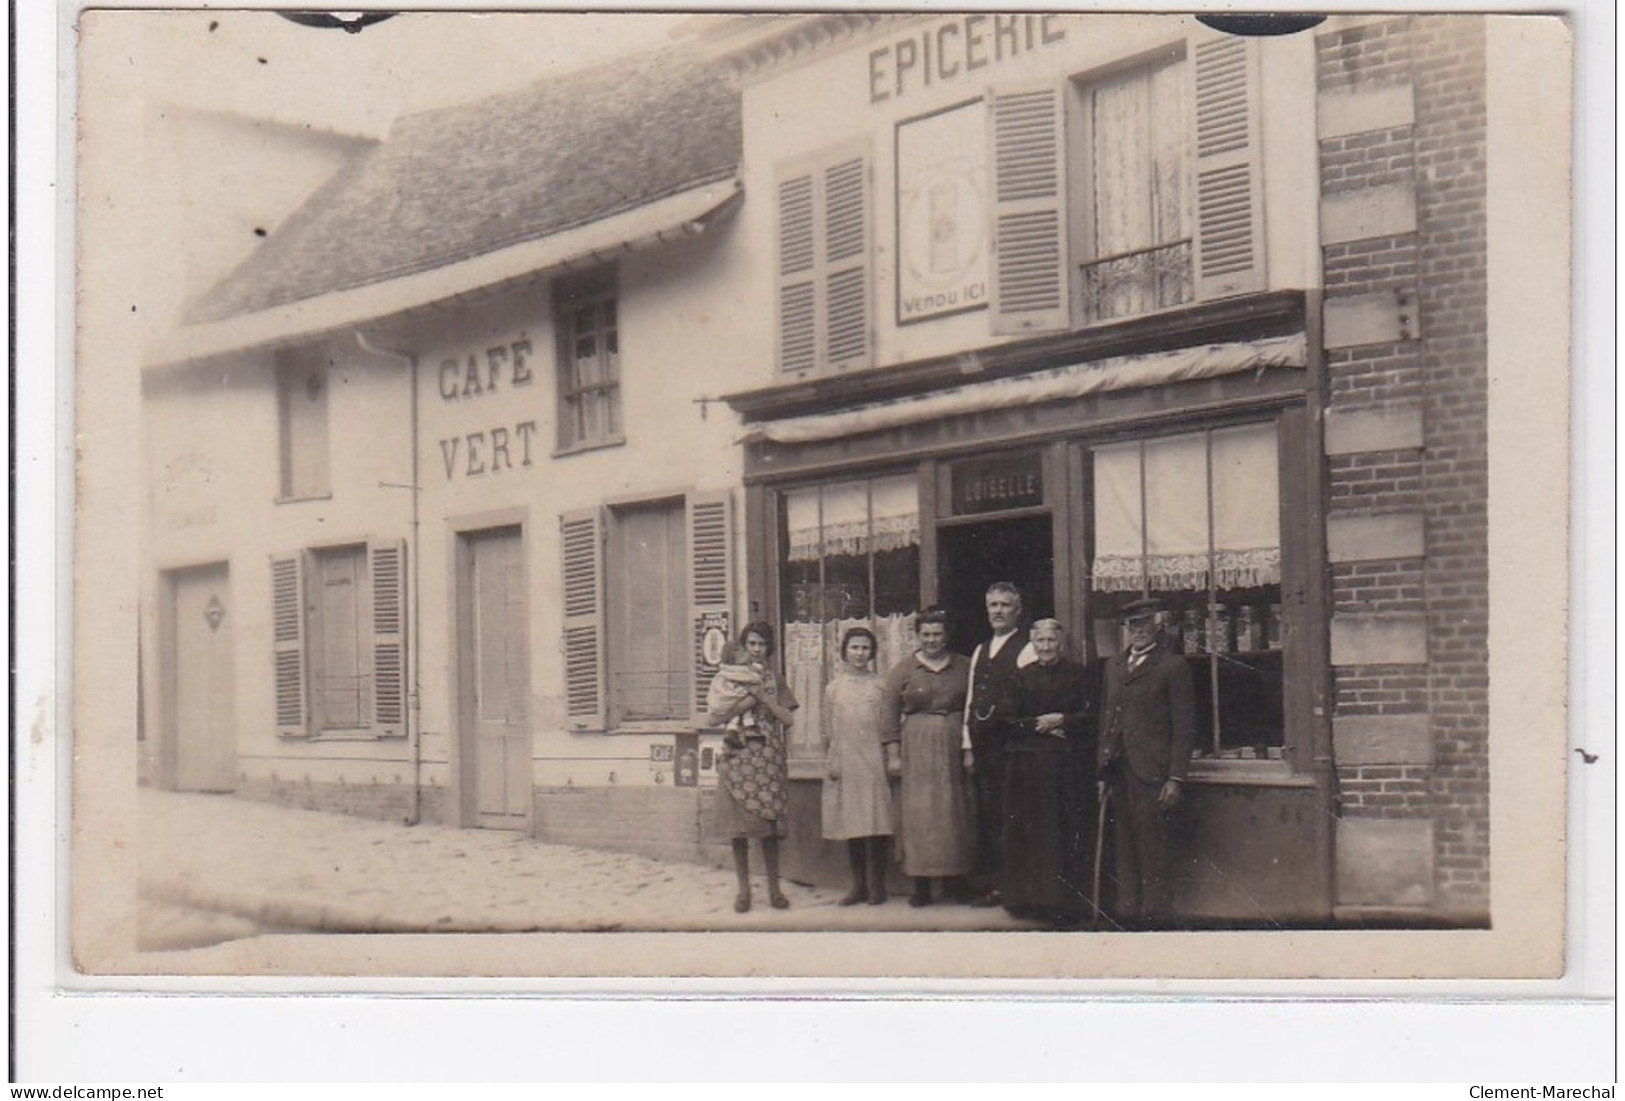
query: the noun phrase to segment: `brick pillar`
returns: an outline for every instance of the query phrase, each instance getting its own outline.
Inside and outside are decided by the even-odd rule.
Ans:
[[[1392,18],[1337,24],[1317,38],[1317,105],[1325,298],[1324,325],[1329,387],[1325,437],[1328,481],[1327,544],[1332,595],[1333,739],[1341,803],[1337,845],[1337,904],[1344,912],[1414,910],[1477,917],[1488,909],[1486,413],[1484,167],[1485,129],[1483,23],[1476,15]]]

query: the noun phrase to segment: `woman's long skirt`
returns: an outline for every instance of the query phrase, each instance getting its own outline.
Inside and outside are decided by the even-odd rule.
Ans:
[[[961,716],[917,713],[904,716],[901,742],[903,763],[900,796],[900,842],[903,871],[910,876],[957,876],[970,873],[975,856],[975,816],[971,790],[962,766]]]
[[[1004,790],[1005,820],[1003,824],[1000,887],[1004,906],[1078,915],[1090,909],[1095,796],[1092,771],[1070,744],[1045,736],[1031,736],[1012,740],[1005,753]]]

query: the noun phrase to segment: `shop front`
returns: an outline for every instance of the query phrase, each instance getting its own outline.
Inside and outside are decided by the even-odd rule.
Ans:
[[[804,706],[792,739],[792,876],[838,883],[845,868],[841,846],[819,840],[822,698],[844,630],[860,624],[876,631],[882,672],[912,652],[915,615],[933,604],[950,612],[952,648],[967,655],[988,631],[982,596],[992,581],[1012,581],[1023,591],[1025,620],[1054,616],[1067,627],[1074,656],[1100,664],[1120,647],[1117,611],[1127,601],[1154,594],[1168,607],[1164,638],[1190,663],[1198,699],[1198,738],[1180,830],[1178,912],[1196,922],[1258,924],[1319,922],[1331,918],[1332,783],[1323,702],[1326,621],[1320,591],[1318,440],[1314,427],[1320,369],[1305,329],[1305,294],[1280,292],[1225,306],[1195,308],[1151,328],[1138,322],[988,349],[969,373],[963,356],[732,396],[746,423],[747,579],[752,607],[782,629],[786,677]]]

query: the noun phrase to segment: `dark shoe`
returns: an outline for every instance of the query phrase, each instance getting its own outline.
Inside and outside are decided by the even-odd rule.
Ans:
[[[778,890],[772,890],[769,897],[771,906],[775,909],[787,909],[790,905],[788,898]]]
[[[917,908],[929,906],[932,901],[929,880],[925,879],[916,879],[909,901],[909,906]]]
[[[853,886],[849,892],[839,900],[838,905],[843,907],[856,905],[865,901],[869,894],[862,883]]]
[[[734,902],[734,909],[736,913],[747,913],[751,908],[751,896],[749,891],[745,891],[738,894]]]
[[[983,895],[970,899],[969,905],[976,908],[990,908],[1002,906],[1003,901],[1002,896],[998,890],[992,890]]]
[[[879,885],[870,888],[867,895],[867,901],[869,905],[880,905],[886,903],[889,897],[889,893],[884,885]]]

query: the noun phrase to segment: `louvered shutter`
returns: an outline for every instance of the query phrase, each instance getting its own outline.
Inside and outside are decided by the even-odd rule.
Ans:
[[[864,151],[848,148],[814,162],[798,162],[784,171],[778,189],[779,268],[778,273],[779,367],[786,371],[825,367],[860,367],[870,363],[872,342],[870,229],[872,204],[869,163]]]
[[[1264,290],[1266,284],[1258,100],[1259,91],[1257,43],[1244,37],[1227,35],[1194,39],[1191,50],[1196,140],[1196,292],[1199,299],[1217,298]]]
[[[782,370],[800,370],[818,366],[817,303],[818,269],[816,252],[815,199],[815,177],[811,172],[782,180],[779,189],[779,364]]]
[[[374,733],[380,737],[398,737],[406,734],[407,680],[406,664],[407,658],[406,553],[403,541],[387,541],[369,545],[369,564],[372,594],[373,641],[373,705]]]
[[[716,668],[707,664],[703,650],[706,621],[722,617],[722,632],[731,635],[735,629],[731,620],[732,532],[730,497],[725,491],[717,494],[697,495],[689,497],[687,512],[692,613],[693,683],[693,722],[698,728],[707,726],[707,693]]]
[[[1065,220],[1065,135],[1063,90],[1056,85],[1024,90],[997,91],[989,95],[990,162],[993,167],[993,266],[992,329],[998,335],[1064,329],[1070,322],[1068,235]]]
[[[868,167],[863,156],[852,156],[836,162],[822,172],[824,279],[823,312],[823,347],[825,364],[832,367],[860,367],[868,364],[870,348],[869,235],[869,198]]]
[[[308,735],[304,650],[305,616],[301,561],[298,556],[271,559],[273,610],[274,709],[277,732],[280,736],[301,737]]]
[[[567,514],[561,518],[561,549],[563,580],[563,645],[566,715],[571,726],[578,730],[601,730],[605,728],[605,672],[603,628],[603,562],[602,521],[596,509]]]

